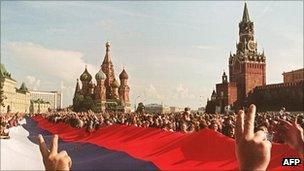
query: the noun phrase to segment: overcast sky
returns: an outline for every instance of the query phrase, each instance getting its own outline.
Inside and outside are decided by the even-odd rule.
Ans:
[[[89,72],[94,76],[99,69],[105,53],[105,41],[111,41],[112,60],[114,64],[116,77],[120,73],[124,65],[130,77],[131,97],[132,103],[142,101],[146,103],[154,102],[183,107],[188,106],[195,108],[205,105],[206,101],[217,83],[221,81],[221,75],[224,70],[228,71],[228,60],[230,51],[235,52],[235,45],[238,38],[238,24],[242,17],[244,2],[239,1],[193,2],[134,2],[130,1],[124,2],[111,1],[107,2],[37,2],[33,1],[23,2],[16,2],[1,1],[1,61],[18,82],[18,87],[24,81],[30,89],[45,90],[58,90],[63,92],[65,106],[71,105],[77,77],[83,72],[85,65],[88,65]],[[297,1],[292,2],[274,1],[266,2],[248,1],[250,19],[255,23],[255,34],[259,51],[265,50],[267,65],[267,84],[282,82],[282,72],[297,69],[303,67],[303,1]]]

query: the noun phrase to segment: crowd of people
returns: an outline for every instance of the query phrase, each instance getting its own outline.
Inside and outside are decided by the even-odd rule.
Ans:
[[[151,114],[143,112],[132,112],[128,113],[118,112],[112,112],[94,113],[90,111],[77,113],[69,110],[55,111],[50,111],[41,115],[50,122],[59,123],[64,123],[76,128],[83,129],[89,132],[93,132],[101,127],[108,126],[115,124],[120,124],[141,127],[150,127],[162,129],[166,131],[187,133],[191,133],[206,128],[219,132],[229,137],[236,139],[236,154],[241,168],[252,170],[266,170],[268,163],[269,165],[271,145],[270,141],[278,143],[286,143],[292,148],[299,152],[299,154],[304,154],[303,146],[304,146],[303,130],[304,124],[304,112],[287,112],[284,108],[278,112],[257,112],[253,104],[247,111],[239,111],[236,115],[235,113],[219,114],[203,114],[190,112],[190,108],[185,108],[184,112],[177,113],[157,114]],[[44,161],[45,167],[57,170],[57,166],[65,170],[69,170],[73,161],[64,150],[58,154],[55,148],[54,154],[50,153],[45,144],[43,137],[39,134],[39,142],[40,148]],[[19,121],[26,115],[18,114],[4,114],[0,115],[0,132],[1,138],[9,138],[9,128],[19,125]],[[53,144],[59,140],[57,134],[53,139]],[[256,158],[246,155],[249,154],[259,154]],[[253,164],[249,161],[257,161],[259,164]],[[64,164],[53,164],[57,162],[61,162]],[[49,156],[55,156],[54,159]],[[28,116],[33,116],[33,113]]]
[[[236,114],[232,113],[222,114],[208,114],[206,113],[202,114],[190,112],[190,108],[185,108],[185,112],[176,113],[156,114],[151,114],[143,112],[132,112],[128,113],[118,112],[112,112],[94,113],[90,111],[88,112],[81,112],[77,113],[72,111],[64,110],[66,111],[52,111],[42,114],[43,117],[50,121],[55,123],[62,122],[70,125],[76,128],[83,128],[89,132],[99,129],[101,127],[116,124],[131,125],[139,127],[153,127],[162,129],[166,131],[187,133],[191,133],[206,128],[219,132],[231,138],[235,138],[235,130]],[[273,142],[280,143],[284,143],[284,126],[283,128],[284,121],[293,122],[296,118],[298,123],[303,129],[304,125],[304,112],[292,112],[294,113],[287,112],[284,108],[278,112],[258,112],[255,117],[255,131],[262,130],[267,133],[267,139]],[[4,114],[0,116],[0,132],[1,138],[9,138],[9,128],[18,125],[18,122],[24,115],[18,114]]]
[[[221,115],[201,114],[190,113],[189,109],[185,109],[184,113],[176,114],[157,114],[135,113],[119,113],[115,112],[95,114],[91,112],[85,113],[61,112],[48,113],[42,116],[53,122],[63,122],[69,124],[74,127],[80,128],[84,128],[89,131],[93,131],[102,126],[117,124],[133,125],[140,127],[158,127],[168,131],[180,131],[186,133],[197,131],[207,127],[215,131],[221,132],[226,135],[235,138],[236,151],[235,152],[240,170],[267,170],[271,157],[271,149],[272,145],[270,139],[277,142],[284,142],[300,154],[304,154],[304,149],[303,124],[304,118],[303,113],[292,114],[282,110],[279,112],[271,112],[257,113],[255,105],[250,105],[247,111],[240,110],[235,114]],[[50,149],[48,149],[42,136],[39,135],[38,140],[41,153],[46,170],[69,170],[73,162],[65,150],[58,153],[58,136],[54,135]],[[271,139],[269,135],[273,136]]]
[[[62,122],[70,125],[76,128],[83,128],[90,132],[98,129],[101,127],[116,124],[133,125],[139,127],[149,127],[160,128],[164,130],[174,132],[191,133],[206,128],[219,132],[229,137],[234,138],[235,136],[235,130],[236,114],[232,113],[228,114],[207,114],[191,113],[189,108],[185,108],[185,111],[180,113],[154,114],[144,113],[146,112],[138,113],[106,112],[102,113],[84,112],[77,113],[70,111],[50,112],[42,115],[48,120],[55,123]],[[299,112],[295,113],[286,112],[283,108],[280,112],[260,112],[256,114],[255,125],[255,131],[262,130],[267,132],[267,138],[273,142],[284,143],[284,131],[282,125],[282,120],[292,122],[297,118],[297,122],[300,126],[304,127],[304,113]]]
[[[17,126],[19,125],[19,121],[23,118],[23,114],[15,113],[16,114],[9,113],[5,113],[7,114],[1,114],[0,117],[0,139],[8,139],[10,138],[9,133],[9,129],[12,127]]]

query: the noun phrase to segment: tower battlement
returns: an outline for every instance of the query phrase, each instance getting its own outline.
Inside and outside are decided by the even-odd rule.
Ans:
[[[274,84],[270,84],[263,86],[258,86],[254,89],[261,90],[269,90],[274,89],[285,88],[296,87],[302,85],[304,85],[304,81],[299,81],[299,82],[283,83]]]

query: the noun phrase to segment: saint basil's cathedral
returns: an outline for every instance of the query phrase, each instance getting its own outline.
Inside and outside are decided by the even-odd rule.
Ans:
[[[80,80],[82,85],[81,89],[78,78],[75,90],[74,99],[78,95],[88,96],[92,98],[95,104],[97,105],[98,111],[112,110],[119,111],[129,112],[131,110],[131,106],[129,97],[130,87],[128,86],[128,82],[129,76],[124,68],[119,75],[120,84],[115,76],[114,68],[113,64],[111,60],[110,49],[110,44],[108,41],[106,44],[106,51],[105,56],[99,71],[95,75],[96,84],[93,84],[92,79],[92,75],[88,71],[86,66],[84,72],[80,76]],[[74,101],[73,104],[74,107]]]

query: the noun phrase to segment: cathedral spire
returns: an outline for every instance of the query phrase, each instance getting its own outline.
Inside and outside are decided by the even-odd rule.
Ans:
[[[105,84],[106,90],[106,94],[107,99],[111,99],[112,97],[111,93],[112,91],[112,84],[114,83],[115,79],[114,67],[110,57],[110,43],[108,42],[105,44],[106,50],[105,56],[103,62],[101,66],[101,68],[103,72],[106,76]]]
[[[74,96],[80,92],[79,80],[77,78],[77,81],[75,91]]]
[[[222,79],[222,83],[227,83],[228,81],[227,76],[225,72],[225,70],[223,70]]]
[[[247,5],[246,1],[245,4],[243,14],[242,22],[246,22],[250,21],[249,14],[247,6]]]
[[[129,77],[125,69],[123,67],[123,69],[119,76],[120,80],[124,80],[129,78]]]
[[[105,46],[106,46],[106,52],[103,62],[103,64],[107,63],[111,63],[109,51],[110,51],[110,42],[107,42]]]
[[[107,42],[106,45],[106,52],[110,51],[110,42]]]

